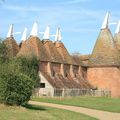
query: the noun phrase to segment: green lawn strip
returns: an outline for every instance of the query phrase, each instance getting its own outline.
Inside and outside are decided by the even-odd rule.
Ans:
[[[46,107],[33,105],[29,105],[22,107],[14,107],[10,106],[0,105],[0,120],[98,120],[89,116],[74,112],[66,110],[58,109],[50,107]]]
[[[67,105],[76,106],[84,107],[89,108],[100,110],[102,110],[111,112],[115,112],[120,113],[120,98],[112,98],[96,97],[88,97],[84,96],[86,97],[76,97],[60,98],[48,98],[44,97],[38,98],[32,98],[32,100],[36,101],[45,102],[59,104]]]

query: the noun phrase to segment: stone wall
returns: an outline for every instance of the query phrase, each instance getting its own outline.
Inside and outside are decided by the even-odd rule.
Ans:
[[[120,97],[120,72],[119,68],[115,67],[97,67],[95,68],[88,68],[87,73],[87,78],[90,83],[95,87],[99,89],[106,89],[111,90],[111,96],[114,97]]]

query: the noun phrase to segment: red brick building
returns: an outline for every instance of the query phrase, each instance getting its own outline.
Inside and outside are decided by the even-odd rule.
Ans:
[[[49,29],[46,30],[43,41],[42,39],[41,41],[38,36],[38,30],[37,23],[34,23],[30,36],[28,39],[24,40],[20,46],[18,46],[13,37],[9,35],[7,39],[5,40],[7,44],[11,45],[12,47],[13,56],[22,56],[27,57],[36,56],[39,60],[39,68],[40,84],[41,88],[37,88],[37,91],[42,95],[48,95],[52,96],[54,92],[54,89],[58,88],[59,89],[65,88],[65,89],[69,88],[80,89],[93,89],[98,88],[96,89],[110,90],[113,97],[120,97],[120,57],[119,47],[120,43],[120,31],[116,32],[114,39],[108,27],[109,13],[107,13],[101,29],[95,45],[93,51],[91,55],[82,55],[79,57],[71,56],[64,45],[60,40],[61,38],[59,28],[57,31],[56,41],[54,42],[49,39]]]

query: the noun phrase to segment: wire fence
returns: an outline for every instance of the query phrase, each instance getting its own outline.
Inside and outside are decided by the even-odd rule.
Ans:
[[[111,92],[112,91],[108,90],[103,89],[105,90],[102,89],[98,90],[86,89],[53,89],[49,88],[51,89],[35,89],[33,92],[33,97],[39,97],[43,96],[54,97],[62,97],[77,96],[89,96],[104,97],[110,97],[111,96]]]

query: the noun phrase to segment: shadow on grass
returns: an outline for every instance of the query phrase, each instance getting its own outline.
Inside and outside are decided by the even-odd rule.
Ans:
[[[44,107],[35,105],[27,104],[22,106],[24,107],[31,110],[39,110],[43,111],[46,110]]]

